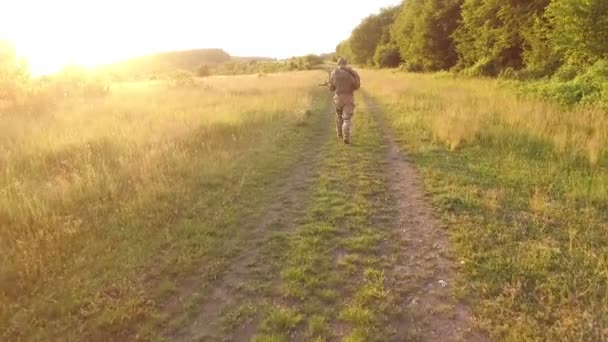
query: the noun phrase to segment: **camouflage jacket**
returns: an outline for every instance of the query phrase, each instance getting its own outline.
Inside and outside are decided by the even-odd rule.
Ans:
[[[345,94],[349,95],[353,93],[360,88],[360,77],[356,71],[349,67],[337,67],[331,74],[329,82],[329,89],[337,94]]]

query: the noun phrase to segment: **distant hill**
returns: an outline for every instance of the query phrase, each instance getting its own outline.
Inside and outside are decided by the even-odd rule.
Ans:
[[[196,49],[190,50],[166,52],[147,55],[133,58],[101,66],[96,70],[115,79],[137,79],[157,77],[162,77],[175,74],[184,71],[191,73],[197,73],[200,66],[207,65],[213,74],[234,74],[285,71],[290,70],[309,70],[314,66],[332,58],[334,54],[325,54],[321,56],[310,55],[281,60],[273,58],[254,56],[231,56],[222,49]]]
[[[257,57],[237,56],[232,56],[231,59],[232,62],[253,62],[251,61],[260,62],[270,62],[277,61],[277,59],[268,57]]]
[[[172,73],[178,70],[195,71],[200,65],[204,64],[212,66],[231,61],[231,55],[220,49],[197,49],[193,50],[178,51],[158,53],[134,58],[105,65],[98,68],[99,71],[121,77],[136,77],[167,74]]]

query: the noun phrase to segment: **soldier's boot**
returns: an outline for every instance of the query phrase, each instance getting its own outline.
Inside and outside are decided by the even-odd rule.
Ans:
[[[351,124],[350,119],[344,119],[343,122],[342,130],[343,132],[343,142],[346,144],[350,144],[350,128]]]
[[[342,117],[342,113],[341,112],[337,112],[336,115],[336,128],[337,138],[341,140],[343,139],[343,123],[344,121]]]

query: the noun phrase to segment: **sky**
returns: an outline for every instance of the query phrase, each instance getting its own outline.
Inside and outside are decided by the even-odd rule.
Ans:
[[[66,64],[73,63],[88,67],[149,53],[200,48],[221,48],[233,56],[259,56],[279,58],[334,51],[337,44],[348,37],[353,28],[366,16],[378,12],[380,8],[398,4],[402,0],[306,0],[302,1],[278,0],[223,0],[219,1],[199,0],[147,1],[137,0],[4,0],[0,14],[0,39],[11,41],[20,55],[26,58],[33,73],[42,74],[57,71]]]

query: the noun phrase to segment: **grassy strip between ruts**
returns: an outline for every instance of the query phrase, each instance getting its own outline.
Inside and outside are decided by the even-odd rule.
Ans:
[[[389,214],[386,199],[384,175],[382,165],[382,139],[376,123],[362,109],[354,120],[358,128],[352,146],[346,146],[336,140],[330,140],[324,148],[322,161],[309,207],[295,233],[276,236],[275,243],[269,244],[269,263],[273,263],[279,278],[266,286],[262,294],[266,297],[262,305],[255,307],[245,305],[230,314],[227,320],[240,314],[257,312],[258,320],[257,332],[253,341],[287,341],[299,337],[307,340],[322,341],[341,336],[346,341],[359,341],[380,340],[386,336],[382,324],[387,315],[392,302],[384,271],[389,260],[381,247],[389,233],[382,224]]]
[[[608,335],[608,284],[607,279],[608,249],[605,182],[606,178],[606,155],[598,142],[605,138],[605,119],[588,120],[595,112],[584,108],[572,114],[549,104],[516,98],[490,81],[434,79],[426,75],[409,75],[370,72],[366,75],[370,91],[387,112],[391,125],[421,171],[435,204],[443,214],[466,274],[468,291],[475,294],[480,302],[472,307],[479,322],[498,339],[510,341],[535,340],[561,341],[604,340]]]

